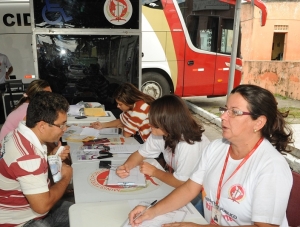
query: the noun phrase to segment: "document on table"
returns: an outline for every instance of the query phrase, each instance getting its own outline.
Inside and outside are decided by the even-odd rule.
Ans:
[[[186,215],[186,211],[182,210],[184,209],[179,209],[165,214],[163,215],[158,216],[151,220],[147,220],[140,224],[139,223],[139,227],[161,227],[162,223],[163,224],[178,222],[182,222],[184,219]],[[148,207],[151,202],[142,201],[137,205],[142,205]],[[129,221],[128,218],[122,227],[131,227],[130,223],[129,225]]]
[[[106,185],[115,185],[127,187],[141,186],[145,187],[146,186],[146,182],[144,174],[140,172],[139,168],[138,166],[130,170],[130,174],[129,176],[125,178],[121,178],[116,174],[116,170],[111,168],[108,176],[108,179]]]
[[[76,151],[76,156],[78,161],[94,160],[98,160],[97,157],[99,157],[99,153],[100,149],[86,149],[84,150],[80,150]]]
[[[110,145],[109,148],[110,146],[110,151],[111,153],[120,154],[129,154],[133,153],[139,149],[142,145],[143,144],[132,144],[128,145],[124,144],[125,145]]]
[[[80,135],[86,135],[91,136],[98,137],[102,134],[103,135],[118,135],[119,133],[119,129],[117,128],[111,128],[97,129],[92,128],[88,127],[84,127],[81,132]]]

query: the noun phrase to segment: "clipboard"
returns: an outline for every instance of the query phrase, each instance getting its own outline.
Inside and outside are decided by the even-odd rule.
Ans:
[[[130,170],[130,174],[129,176],[125,178],[121,178],[116,174],[116,170],[114,169],[110,169],[106,185],[111,186],[133,187],[145,187],[146,185],[146,181],[145,176],[144,174],[140,172],[139,168],[138,166]]]

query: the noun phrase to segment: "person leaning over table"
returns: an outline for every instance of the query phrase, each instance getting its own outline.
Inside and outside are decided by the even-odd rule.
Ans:
[[[18,127],[19,122],[25,118],[27,109],[30,101],[35,95],[37,92],[42,91],[47,91],[52,92],[52,91],[48,82],[44,80],[35,80],[30,83],[27,88],[25,93],[24,93],[22,98],[19,101],[17,105],[13,111],[8,115],[1,129],[0,136],[0,144],[2,140],[7,134],[8,133]]]
[[[209,144],[209,139],[202,133],[204,132],[203,127],[194,120],[187,106],[181,98],[175,95],[166,95],[152,102],[150,109],[149,119],[152,130],[151,134],[139,150],[135,152],[127,159],[125,163],[117,168],[117,175],[123,178],[129,176],[130,169],[131,169],[139,165],[140,171],[143,173],[156,178],[169,185],[176,188],[178,187],[188,180],[197,164],[205,147]],[[146,158],[156,158],[162,151],[164,158],[169,170],[168,172],[159,169],[147,162],[142,162]],[[196,207],[198,211],[203,213],[203,208],[201,194],[199,190],[198,195],[192,203]]]
[[[280,152],[287,151],[287,145],[292,142],[292,132],[284,120],[284,114],[280,113],[277,107],[277,103],[272,93],[265,89],[254,85],[241,85],[232,90],[225,107],[220,107],[222,123],[223,137],[210,143],[203,153],[197,168],[188,181],[176,189],[152,208],[148,210],[133,223],[133,218],[145,208],[141,206],[137,207],[129,214],[130,222],[133,226],[143,221],[182,207],[195,197],[201,189],[204,197],[205,218],[209,225],[232,226],[252,226],[256,227],[277,226],[287,226],[286,211],[290,192],[292,185],[292,175],[288,164]],[[165,227],[180,226],[202,226],[192,223],[171,223],[161,225]]]
[[[129,137],[138,133],[138,134],[144,142],[147,139],[151,132],[148,117],[148,113],[151,104],[155,99],[139,90],[133,85],[129,83],[125,83],[120,85],[114,93],[113,96],[117,103],[118,108],[123,111],[120,115],[120,119],[118,119],[108,122],[95,122],[90,124],[90,126],[96,129],[109,128],[119,127],[123,129],[123,137]]]
[[[7,135],[4,140],[0,153],[0,226],[4,226],[57,227],[65,227],[69,226],[68,210],[72,203],[67,201],[60,200],[70,182],[72,175],[72,168],[63,162],[61,170],[62,179],[51,186],[48,177],[47,148],[45,143],[50,142],[57,142],[66,129],[67,113],[69,105],[66,99],[62,95],[44,91],[40,91],[30,102],[27,110],[26,125],[24,121],[20,122],[18,128]],[[67,157],[70,151],[69,149],[64,149],[60,155],[63,161]]]

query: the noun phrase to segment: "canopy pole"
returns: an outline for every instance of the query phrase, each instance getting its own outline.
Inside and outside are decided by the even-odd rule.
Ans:
[[[232,89],[233,89],[235,72],[236,65],[237,51],[239,34],[240,20],[240,16],[241,0],[237,0],[235,6],[234,24],[233,31],[233,39],[231,56],[230,61],[229,78],[228,83],[227,98],[228,98]]]

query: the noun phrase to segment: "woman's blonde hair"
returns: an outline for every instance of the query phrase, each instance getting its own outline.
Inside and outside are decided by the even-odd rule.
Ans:
[[[30,101],[35,96],[37,92],[42,91],[47,87],[50,87],[49,83],[47,81],[40,79],[39,79],[31,82],[28,86],[24,95],[19,101],[15,108],[16,109],[20,106],[27,101]]]
[[[150,105],[154,100],[154,98],[146,94],[145,94],[139,90],[133,85],[129,83],[124,83],[117,88],[113,95],[113,98],[123,103],[128,106],[130,106],[134,105],[137,101],[142,100],[146,103]]]

